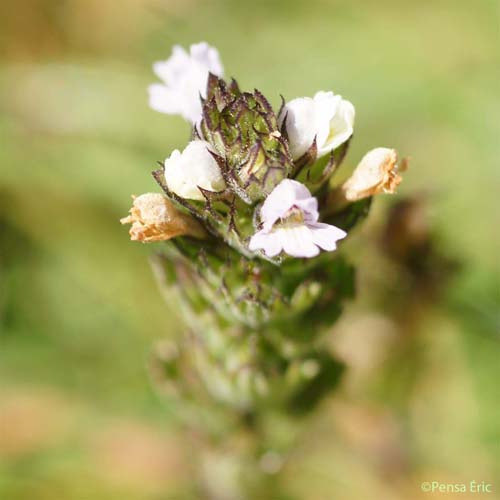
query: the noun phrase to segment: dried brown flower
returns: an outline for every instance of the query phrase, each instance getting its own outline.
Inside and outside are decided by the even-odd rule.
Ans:
[[[199,222],[190,216],[182,213],[163,195],[158,193],[146,193],[139,196],[132,196],[133,200],[133,205],[129,211],[130,215],[120,220],[121,224],[132,224],[129,233],[132,241],[151,242],[168,240],[177,236],[187,235],[199,238],[204,238],[207,234]]]
[[[382,148],[377,148],[368,152],[362,159],[351,176],[343,185],[343,190],[348,201],[353,202],[382,192],[387,193],[394,193],[402,178],[398,173],[397,154],[394,149]]]

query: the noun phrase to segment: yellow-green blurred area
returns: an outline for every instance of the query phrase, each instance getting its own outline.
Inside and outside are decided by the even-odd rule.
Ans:
[[[169,57],[171,45],[207,41],[219,49],[228,75],[236,77],[243,89],[258,88],[278,107],[281,93],[286,99],[331,89],[355,103],[357,112],[355,134],[343,172],[348,172],[368,149],[379,146],[394,147],[412,163],[397,196],[423,196],[436,249],[457,263],[457,270],[429,300],[411,291],[380,254],[375,236],[394,198],[377,198],[371,217],[346,246],[358,268],[358,298],[332,332],[332,349],[349,365],[338,395],[328,400],[308,423],[306,434],[283,471],[290,497],[311,500],[351,499],[500,498],[499,284],[498,275],[500,96],[500,3],[496,0],[355,1],[351,0],[27,0],[0,4],[0,500],[159,500],[191,498],[185,446],[171,421],[176,408],[156,397],[147,375],[147,359],[152,343],[182,328],[175,307],[163,303],[147,259],[156,248],[129,242],[127,232],[117,221],[128,212],[131,194],[158,190],[149,172],[175,148],[184,148],[190,131],[181,118],[162,115],[147,108],[146,86],[154,81],[151,62]],[[493,493],[423,493],[420,482],[468,483],[473,480],[493,483]]]

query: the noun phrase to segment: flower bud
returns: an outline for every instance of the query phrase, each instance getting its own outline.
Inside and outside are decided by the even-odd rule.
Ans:
[[[199,188],[209,191],[216,192],[224,190],[226,186],[218,165],[211,153],[212,150],[210,144],[204,141],[191,141],[182,153],[176,149],[164,163],[164,177],[168,189],[182,198],[201,201],[205,199]]]
[[[206,235],[205,231],[198,221],[193,218],[178,211],[174,206],[164,195],[157,193],[146,193],[137,197],[133,196],[133,205],[129,212],[130,215],[120,220],[121,224],[132,224],[129,233],[132,241],[153,242],[167,240],[177,236],[187,235],[203,239]]]
[[[270,193],[279,183],[291,173],[293,167],[286,141],[279,130],[277,118],[267,99],[256,88],[253,93],[241,91],[234,80],[229,84],[211,74],[207,88],[207,98],[203,104],[203,117],[199,127],[201,137],[211,144],[220,157],[220,161],[229,190],[237,194],[241,199],[250,204],[260,200]]]
[[[279,117],[280,124],[285,131],[289,141],[290,149],[293,159],[297,160],[306,154],[316,141],[317,158],[324,156],[337,148],[352,136],[355,113],[354,106],[349,101],[345,100],[339,95],[335,95],[331,92],[320,91],[312,98],[307,97],[294,99],[284,106]]]
[[[366,154],[356,168],[350,178],[346,181],[342,187],[346,200],[352,202],[375,195],[382,192],[387,193],[394,193],[396,188],[400,183],[402,179],[398,173],[397,154],[394,149],[384,148],[375,148]]]

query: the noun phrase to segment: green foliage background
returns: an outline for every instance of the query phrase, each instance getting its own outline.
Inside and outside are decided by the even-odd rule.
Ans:
[[[277,106],[280,93],[289,99],[329,88],[354,102],[357,112],[355,134],[344,171],[355,165],[368,149],[379,146],[394,147],[413,160],[399,195],[425,193],[438,248],[460,262],[460,270],[441,297],[421,310],[417,326],[398,329],[405,341],[399,343],[371,376],[343,391],[339,402],[330,402],[313,422],[303,445],[289,466],[290,490],[299,498],[420,498],[420,481],[493,481],[500,476],[499,331],[498,227],[500,106],[499,2],[492,0],[379,1],[315,0],[238,1],[222,0],[74,0],[28,0],[19,4],[1,3],[0,12],[0,435],[0,498],[8,500],[188,498],[189,480],[175,429],[169,423],[175,409],[152,393],[145,364],[152,343],[182,327],[175,309],[164,305],[147,260],[153,248],[131,243],[117,221],[130,207],[130,195],[158,189],[150,175],[156,163],[187,142],[189,128],[180,118],[163,116],[148,109],[145,86],[154,81],[150,63],[168,57],[171,46],[205,40],[219,48],[228,76],[235,76],[243,89],[258,88]],[[349,245],[361,272],[358,302],[349,309],[344,329],[361,314],[391,315],[380,299],[388,280],[397,292],[398,279],[374,272],[363,282],[363,269],[378,261],[365,246],[391,199],[377,199],[375,213]],[[390,484],[378,466],[391,436],[372,443],[394,419],[400,432],[396,448],[404,453],[390,470],[397,480]],[[352,419],[352,411],[361,418],[354,430],[346,430],[341,421]],[[355,328],[354,339],[363,347],[363,328]],[[489,498],[500,498],[499,484]]]

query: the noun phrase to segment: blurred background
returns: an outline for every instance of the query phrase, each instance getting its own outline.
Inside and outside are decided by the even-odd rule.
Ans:
[[[154,394],[145,366],[153,343],[178,331],[182,324],[160,297],[147,259],[155,247],[129,243],[127,230],[117,221],[128,212],[131,194],[158,190],[149,172],[175,148],[183,148],[190,131],[181,118],[157,114],[147,107],[146,86],[154,81],[151,62],[169,57],[172,45],[207,41],[219,49],[228,76],[235,76],[243,89],[258,88],[278,107],[281,93],[288,99],[330,89],[352,101],[357,109],[355,137],[340,176],[345,175],[369,148],[394,147],[412,163],[397,196],[377,198],[369,219],[344,248],[358,267],[358,296],[331,333],[331,349],[349,366],[338,394],[326,401],[309,423],[300,445],[283,471],[291,498],[313,500],[382,498],[407,500],[438,495],[421,492],[421,481],[493,483],[493,492],[482,494],[440,494],[448,498],[500,498],[499,228],[500,46],[500,3],[496,0],[353,1],[349,0],[28,0],[0,3],[0,500],[162,500],[191,498],[185,446],[173,420],[175,407]]]

